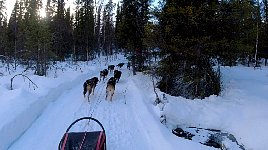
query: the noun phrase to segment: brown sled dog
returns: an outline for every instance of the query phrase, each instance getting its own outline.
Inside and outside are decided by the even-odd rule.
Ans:
[[[98,82],[98,78],[96,77],[94,77],[92,78],[88,80],[87,79],[85,83],[84,81],[83,87],[84,89],[83,94],[85,98],[85,96],[88,91],[88,99],[89,101],[89,96],[91,93],[91,91],[94,96],[94,90]]]
[[[112,77],[108,80],[106,90],[106,99],[107,101],[107,97],[110,96],[110,101],[112,101],[112,98],[114,94],[116,81],[114,77]]]

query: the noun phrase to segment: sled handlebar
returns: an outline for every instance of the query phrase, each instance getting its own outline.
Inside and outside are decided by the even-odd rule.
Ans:
[[[98,124],[102,129],[104,132],[105,134],[105,130],[103,126],[97,119],[90,117],[82,117],[84,118],[80,118],[76,120],[67,128],[66,133],[69,131],[74,124],[82,120],[92,120],[98,123]]]
[[[105,130],[103,126],[97,119],[90,117],[84,117],[79,119],[78,119],[73,122],[67,129],[65,133],[69,133],[68,132],[74,124],[82,120],[90,120],[88,121],[92,120],[98,123],[98,124],[102,129],[105,135]],[[61,148],[64,138],[63,136],[58,146],[58,150],[61,150],[62,146]],[[105,148],[106,150],[106,145]]]

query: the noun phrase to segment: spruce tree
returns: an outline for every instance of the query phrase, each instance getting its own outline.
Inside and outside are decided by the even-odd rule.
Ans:
[[[7,48],[6,50],[6,48],[8,43],[7,42],[7,38],[6,34],[7,28],[7,17],[6,19],[7,14],[5,13],[6,11],[5,4],[5,0],[0,0],[0,55],[6,55]]]
[[[113,53],[112,49],[113,51],[114,36],[114,32],[113,15],[114,3],[113,4],[112,0],[108,0],[110,1],[105,5],[103,13],[103,17],[102,34],[102,48],[104,51],[106,55],[106,56],[114,54]]]
[[[142,68],[144,60],[143,58],[144,45],[142,40],[144,36],[144,28],[147,23],[148,23],[149,15],[149,7],[150,1],[148,0],[123,0],[122,5],[122,10],[118,16],[121,20],[118,22],[116,32],[116,37],[119,48],[121,48],[125,49],[129,52],[131,53],[131,58],[133,70],[133,73],[135,76],[136,72],[136,61],[138,65],[138,69]]]
[[[26,9],[24,4],[25,2],[21,0],[19,1],[17,0],[15,3],[13,10],[10,17],[8,25],[8,29],[7,34],[9,43],[8,54],[9,56],[14,58],[15,68],[16,70],[17,62],[21,57],[23,54],[25,42],[25,36],[24,31],[25,33],[25,27],[23,19],[24,14],[25,10]]]
[[[159,19],[160,21],[161,34],[164,41],[160,46],[165,54],[165,59],[162,60],[159,74],[162,78],[162,79],[159,85],[160,89],[173,95],[180,95],[189,98],[203,98],[206,96],[213,94],[219,94],[220,88],[219,76],[213,71],[210,59],[212,54],[211,49],[213,42],[211,37],[213,36],[212,31],[216,29],[213,23],[215,16],[215,8],[217,5],[217,1],[212,2],[207,1],[203,1],[199,3],[194,3],[190,1],[185,1],[167,0]]]
[[[94,40],[95,42],[94,31],[94,25],[95,27],[94,18],[94,9],[93,2],[92,0],[88,1],[87,0],[83,0],[81,1],[76,1],[76,10],[74,28],[74,34],[75,50],[77,54],[82,60],[89,60],[91,56],[92,58],[93,56],[93,49],[95,45]]]
[[[44,36],[42,33],[41,18],[39,13],[38,12],[42,7],[42,1],[40,0],[33,0],[26,3],[26,8],[27,12],[25,14],[25,23],[26,27],[25,32],[26,36],[25,49],[27,50],[27,54],[28,54],[26,58],[28,61],[35,61],[36,71],[35,73],[42,76],[45,75],[45,69],[43,65],[42,60],[44,55],[43,44],[42,44]]]
[[[263,0],[263,7],[264,5],[263,9],[264,19],[263,26],[262,30],[263,28],[262,43],[262,50],[263,56],[265,59],[265,65],[267,65],[268,53],[268,0]]]
[[[69,56],[72,52],[72,43],[73,45],[72,39],[73,41],[72,34],[72,23],[70,14],[70,10],[66,10],[65,7],[65,1],[63,0],[58,0],[57,2],[55,15],[53,15],[53,21],[50,26],[52,34],[52,45],[53,51],[56,55],[58,59],[59,60],[63,61],[65,57],[69,57]]]
[[[101,41],[101,15],[102,5],[104,4],[100,3],[98,7],[96,6],[95,22],[95,31],[94,35],[95,39],[94,44],[95,42],[95,48],[94,46],[95,51],[98,55],[99,56],[100,56],[101,50],[100,51]]]

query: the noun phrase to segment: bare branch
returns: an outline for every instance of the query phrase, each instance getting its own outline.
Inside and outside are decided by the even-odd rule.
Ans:
[[[30,81],[29,83],[29,87],[31,82],[34,86],[34,87],[39,88],[38,87],[28,76],[22,74],[18,74],[14,76],[11,78],[11,90],[13,90],[13,79],[17,76],[22,76],[26,78]],[[34,88],[34,89],[35,89],[36,88]]]

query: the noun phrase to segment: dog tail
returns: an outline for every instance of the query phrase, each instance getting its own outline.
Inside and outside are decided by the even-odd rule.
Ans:
[[[84,91],[83,89],[83,96],[84,94],[84,97],[87,92],[87,83],[85,82],[83,86]]]

